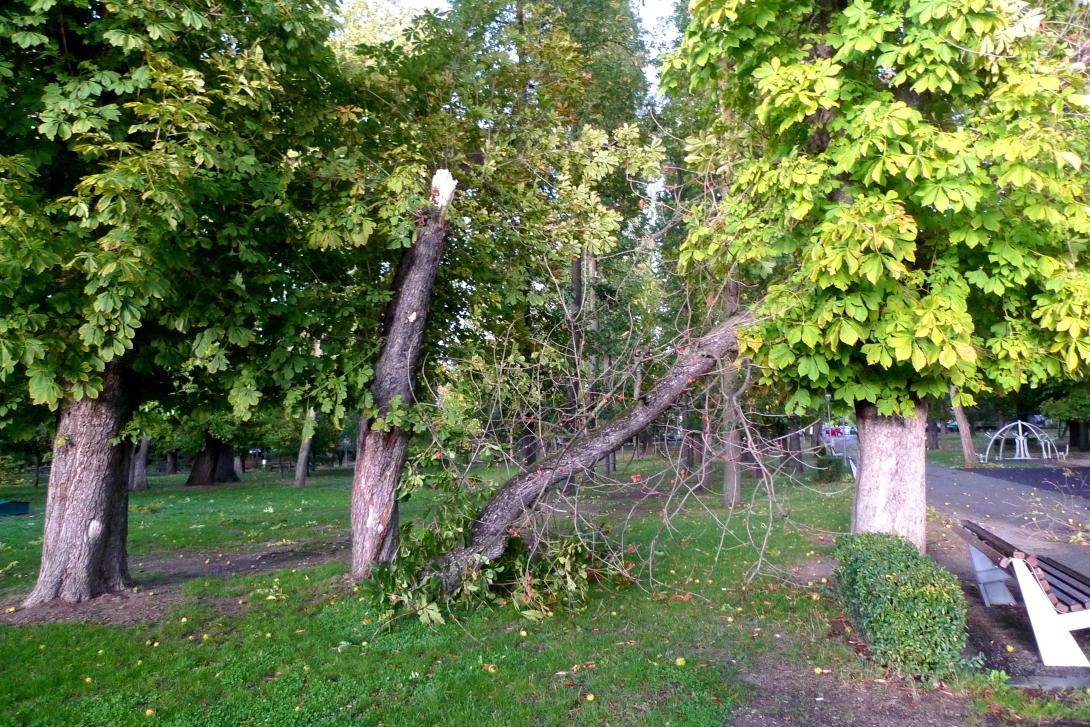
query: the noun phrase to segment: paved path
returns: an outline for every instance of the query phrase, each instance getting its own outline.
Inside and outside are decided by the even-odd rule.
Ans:
[[[1081,530],[1090,538],[1090,500],[1076,494],[1014,482],[998,477],[928,464],[927,472],[928,505],[955,522],[965,519],[977,522],[1006,540],[1032,553],[1053,557],[1083,573],[1090,574],[1090,547],[1070,544],[1070,537]]]

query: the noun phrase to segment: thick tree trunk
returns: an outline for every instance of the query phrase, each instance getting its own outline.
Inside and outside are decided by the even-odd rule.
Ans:
[[[973,443],[971,426],[963,407],[955,402],[957,394],[956,388],[951,386],[950,392],[952,409],[958,426],[959,436],[963,457],[963,465],[968,468],[974,467],[978,463]]]
[[[510,528],[525,512],[536,504],[550,486],[592,466],[606,452],[619,446],[626,440],[641,431],[682,397],[694,381],[714,370],[721,358],[737,350],[736,329],[744,320],[740,317],[730,319],[679,352],[679,358],[655,386],[610,423],[577,437],[569,446],[541,461],[533,470],[521,473],[506,482],[483,509],[476,520],[469,545],[451,550],[433,565],[433,572],[440,576],[446,589],[457,587],[467,569],[474,567],[477,555],[488,561],[504,553]]]
[[[448,231],[445,214],[455,183],[443,169],[433,179],[431,205],[426,212],[426,221],[419,231],[415,243],[401,255],[393,285],[394,295],[386,310],[383,326],[383,340],[371,388],[372,400],[380,418],[388,414],[396,397],[404,407],[413,403],[414,382],[423,347],[423,336],[435,279]],[[393,561],[397,546],[398,510],[398,485],[410,438],[410,433],[394,426],[374,427],[375,421],[361,418],[351,506],[352,548],[351,574],[358,579],[369,577],[374,563]]]
[[[129,473],[128,487],[130,491],[140,491],[147,490],[149,486],[147,474],[147,468],[149,456],[150,444],[150,439],[146,436],[142,436],[137,447],[133,451]]]
[[[925,429],[927,421],[926,404],[916,403],[914,417],[880,416],[873,405],[865,404],[857,407],[858,434],[860,458],[856,493],[852,516],[852,532],[885,532],[900,535],[911,541],[922,553],[925,548],[926,489],[925,484]]]
[[[240,476],[236,469],[235,457],[232,445],[223,443],[219,450],[214,477],[215,483],[232,483],[240,481]]]
[[[28,607],[59,598],[69,602],[83,601],[104,593],[120,590],[130,586],[126,550],[128,499],[127,479],[128,465],[124,446],[113,444],[131,414],[132,404],[124,386],[123,374],[116,364],[110,364],[103,375],[103,387],[97,398],[66,402],[61,408],[54,444],[46,507],[40,571],[36,586],[23,604]]]
[[[312,432],[316,415],[314,408],[310,407],[307,412],[306,419],[304,423],[304,436],[302,437],[297,457],[294,479],[294,485],[301,488],[305,486],[307,475],[307,467],[311,454],[313,439]]]
[[[166,452],[165,469],[165,474],[173,475],[178,473],[178,454],[176,451]]]
[[[223,445],[222,441],[206,435],[204,445],[195,457],[185,486],[209,486],[215,483],[216,466],[219,459],[219,452]]]
[[[229,483],[241,481],[235,470],[233,446],[207,434],[203,447],[194,460],[190,474],[186,482],[186,486],[209,486],[219,483]]]

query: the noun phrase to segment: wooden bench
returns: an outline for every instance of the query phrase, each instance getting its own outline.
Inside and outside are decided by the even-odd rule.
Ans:
[[[1090,628],[1090,579],[1049,557],[1029,555],[973,522],[962,521],[962,526],[953,530],[967,542],[984,606],[1016,604],[1006,584],[1012,576],[1017,581],[1043,663],[1048,666],[1073,666],[1090,667],[1090,662],[1070,633],[1076,630]]]

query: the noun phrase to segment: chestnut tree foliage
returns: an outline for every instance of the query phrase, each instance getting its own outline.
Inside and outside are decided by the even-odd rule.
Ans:
[[[757,262],[769,272],[768,320],[752,330],[748,346],[772,377],[788,377],[798,383],[790,407],[811,407],[829,390],[842,404],[875,403],[882,414],[909,413],[919,397],[944,395],[953,383],[964,395],[990,389],[1007,390],[1073,374],[1090,363],[1089,171],[1083,165],[1090,155],[1090,102],[1084,69],[1070,62],[1065,46],[1042,26],[1043,15],[1023,2],[922,0],[830,2],[698,0],[671,80],[703,93],[723,108],[706,137],[721,142],[709,153],[735,158],[713,217],[691,235],[683,256],[695,263],[724,256]],[[702,140],[692,139],[693,152],[700,155]]]

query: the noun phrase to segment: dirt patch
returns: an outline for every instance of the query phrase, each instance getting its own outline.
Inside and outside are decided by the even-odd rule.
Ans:
[[[905,685],[879,681],[845,682],[832,673],[819,674],[792,669],[781,663],[770,663],[744,673],[743,678],[750,689],[749,701],[731,714],[730,723],[736,727],[769,727],[815,725],[848,725],[861,727],[921,727],[928,725],[959,727],[963,725],[1000,725],[1002,721],[974,711],[970,697],[937,690],[912,689]]]
[[[130,572],[139,585],[130,591],[104,595],[82,603],[71,604],[60,601],[54,601],[29,609],[18,608],[21,598],[0,604],[0,608],[16,607],[15,613],[0,613],[0,625],[14,625],[78,621],[101,624],[124,625],[162,620],[166,613],[184,599],[181,590],[185,582],[200,578],[233,576],[292,568],[311,568],[333,561],[349,562],[349,541],[343,540],[270,545],[258,550],[241,553],[223,551],[209,552],[188,552],[180,556],[130,559]],[[240,610],[235,599],[203,598],[198,601],[223,613],[232,613]]]

